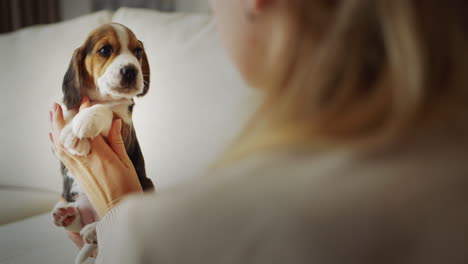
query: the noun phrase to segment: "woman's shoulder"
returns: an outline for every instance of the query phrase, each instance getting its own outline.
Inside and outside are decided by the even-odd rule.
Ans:
[[[423,195],[428,194],[436,190],[450,192],[451,189],[464,183],[468,165],[464,160],[468,155],[468,148],[458,148],[448,145],[442,147],[434,146],[416,147],[412,146],[400,148],[378,154],[364,155],[348,150],[335,151],[323,153],[300,151],[288,151],[264,154],[250,157],[223,169],[215,171],[205,176],[193,178],[176,186],[161,190],[155,195],[139,198],[150,203],[155,200],[162,204],[183,203],[191,204],[199,201],[204,206],[215,200],[218,205],[224,200],[234,199],[236,205],[240,205],[242,200],[248,205],[277,200],[277,206],[284,204],[280,200],[293,202],[292,199],[304,200],[323,199],[345,203],[358,199],[379,200],[402,200],[395,198],[394,192],[399,192],[402,196]]]

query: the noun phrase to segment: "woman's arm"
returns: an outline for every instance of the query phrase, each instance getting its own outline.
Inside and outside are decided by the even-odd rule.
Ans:
[[[91,151],[89,155],[85,157],[81,157],[70,154],[64,147],[60,139],[60,135],[65,123],[61,106],[55,103],[53,109],[50,114],[51,127],[50,138],[54,146],[55,152],[69,170],[76,178],[82,187],[98,214],[102,217],[117,204],[125,196],[131,193],[137,193],[142,191],[135,169],[126,152],[122,137],[120,132],[121,128],[121,120],[114,121],[108,137],[109,145],[100,135],[94,139],[90,139],[91,147]],[[90,106],[89,100],[85,98],[80,109],[82,109]]]

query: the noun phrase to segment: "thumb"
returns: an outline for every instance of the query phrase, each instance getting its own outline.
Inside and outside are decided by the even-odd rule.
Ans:
[[[82,99],[82,102],[81,100],[79,111],[83,110],[84,109],[89,108],[91,105],[91,103],[88,97],[84,96]]]
[[[114,120],[111,128],[109,134],[108,138],[109,144],[111,148],[116,154],[119,158],[124,164],[126,166],[132,166],[131,160],[128,156],[123,139],[122,138],[121,132],[122,126],[122,120],[120,119],[116,119],[118,120]]]

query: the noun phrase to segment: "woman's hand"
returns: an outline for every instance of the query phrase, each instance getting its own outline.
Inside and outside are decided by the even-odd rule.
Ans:
[[[115,120],[109,133],[108,145],[101,135],[93,139],[90,139],[91,147],[91,152],[85,157],[76,156],[69,153],[64,147],[60,139],[60,135],[65,123],[61,106],[55,103],[53,109],[50,113],[51,131],[49,135],[51,141],[54,145],[55,153],[62,161],[71,173],[81,185],[93,206],[101,217],[114,207],[125,196],[130,193],[143,192],[134,167],[126,152],[123,140],[121,136],[121,120]],[[89,100],[85,97],[79,110],[90,106]]]

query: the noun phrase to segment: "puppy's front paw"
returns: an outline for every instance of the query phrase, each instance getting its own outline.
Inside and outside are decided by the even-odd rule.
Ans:
[[[93,138],[97,136],[102,133],[106,134],[110,128],[112,124],[113,115],[111,110],[105,107],[96,105],[96,106],[91,107],[83,110],[73,119],[72,124],[73,133],[80,139],[87,138]]]
[[[68,204],[63,202],[59,202],[53,210],[53,217],[55,226],[64,227],[67,231],[78,232],[82,229],[81,219],[80,218],[80,214],[77,207],[72,204]]]
[[[96,227],[98,223],[99,222],[95,222],[85,226],[81,231],[80,234],[85,242],[88,244],[97,244],[97,238]]]
[[[73,131],[72,127],[69,123],[69,125],[65,126],[61,133],[61,141],[64,145],[65,147],[71,154],[79,156],[85,156],[89,154],[91,147],[88,139],[83,138],[81,139],[77,137]]]

